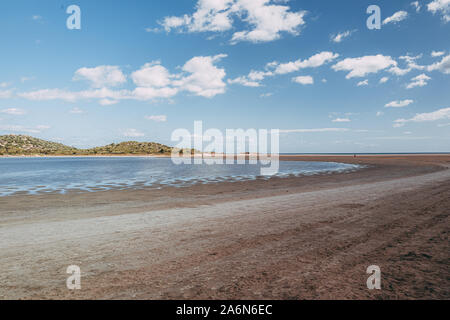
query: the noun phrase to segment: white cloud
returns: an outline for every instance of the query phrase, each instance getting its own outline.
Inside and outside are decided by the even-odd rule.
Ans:
[[[408,68],[406,69],[402,69],[397,66],[394,66],[388,70],[389,72],[398,76],[402,76],[410,72],[413,69]]]
[[[175,28],[180,31],[193,32],[222,32],[233,29],[234,19],[238,18],[247,25],[250,29],[235,32],[232,36],[231,42],[234,43],[241,41],[262,42],[272,41],[280,38],[282,32],[297,35],[300,33],[300,27],[305,24],[304,18],[306,11],[291,12],[289,6],[279,5],[269,0],[198,0],[196,7],[196,11],[191,15],[185,15],[178,17],[174,16],[166,17],[160,23],[164,28],[168,32]]]
[[[107,66],[103,65],[92,68],[86,68],[86,67],[78,69],[75,73],[74,80],[86,80],[90,82],[93,88],[112,87],[117,86],[126,82],[126,78],[118,66]]]
[[[420,1],[413,1],[415,2],[411,2],[411,6],[413,6],[415,8],[416,12],[420,12],[421,6],[419,2]]]
[[[45,125],[41,125],[33,127],[27,127],[20,125],[0,125],[0,131],[14,132],[25,133],[31,133],[36,134],[41,132],[50,128],[50,126]]]
[[[380,111],[379,110],[376,114],[377,117],[384,115],[384,112]]]
[[[389,79],[389,77],[382,77],[379,82],[381,84],[386,83]]]
[[[428,72],[429,71],[432,71],[437,70],[445,74],[450,74],[450,55],[445,56],[447,57],[443,57],[441,61],[433,64],[427,67]]]
[[[335,118],[337,119],[333,119],[332,122],[339,122],[337,123],[342,122],[350,122],[352,121],[348,118]]]
[[[373,56],[365,56],[357,58],[348,58],[343,60],[332,66],[332,69],[336,71],[350,71],[345,78],[349,79],[355,77],[363,77],[371,73],[376,73],[387,68],[391,66],[397,66],[397,62],[393,60],[390,56],[384,56],[380,54]]]
[[[387,103],[385,106],[386,107],[398,108],[405,107],[415,102],[413,101],[415,100],[407,99],[405,100],[398,100]]]
[[[123,132],[123,136],[128,137],[141,137],[145,135],[144,133],[140,132],[136,129],[130,128],[132,129],[127,129]]]
[[[316,68],[321,66],[338,58],[340,55],[332,52],[325,51],[314,55],[309,58],[305,60],[299,59],[295,61],[281,64],[277,62],[272,62],[267,65],[268,68],[273,68],[275,74],[284,74],[293,72],[297,71],[301,69],[310,68]]]
[[[11,84],[7,82],[1,82],[0,84],[0,88],[5,88],[9,86]]]
[[[439,57],[445,54],[445,51],[432,51],[431,56],[434,57]]]
[[[292,81],[303,85],[309,85],[314,84],[314,80],[313,77],[309,76],[298,76],[293,78],[292,77]]]
[[[268,93],[264,93],[259,96],[262,98],[264,98],[269,97],[273,95],[273,93],[269,92]]]
[[[347,30],[349,31],[342,32],[331,36],[331,41],[336,42],[334,43],[339,43],[343,41],[346,38],[350,36],[352,36],[350,35],[356,31],[354,30]]]
[[[3,113],[11,115],[23,115],[27,113],[24,110],[16,108],[8,108],[6,109],[0,110],[1,113]]]
[[[429,11],[433,13],[433,14],[440,13],[444,22],[450,22],[450,0],[435,0],[431,2],[427,5],[428,12]]]
[[[69,113],[74,114],[83,114],[84,112],[83,110],[77,107],[72,108],[69,112]]]
[[[177,94],[179,92],[178,89],[169,87],[160,88],[142,87],[137,87],[131,92],[129,97],[125,98],[128,99],[133,99],[142,101],[146,101],[163,98],[163,99],[167,99],[171,98]]]
[[[230,84],[238,84],[249,87],[259,87],[261,84],[258,82],[249,80],[247,77],[243,76],[233,79],[229,79],[228,82]]]
[[[369,80],[367,79],[364,80],[357,83],[358,88],[360,86],[367,86],[369,84]]]
[[[56,89],[45,89],[28,92],[19,93],[18,96],[30,100],[42,101],[47,100],[63,100],[72,102],[82,99],[99,99],[101,105],[109,105],[114,104],[121,100],[137,100],[146,101],[161,98],[170,98],[182,91],[186,91],[202,97],[211,97],[225,92],[226,84],[223,80],[226,75],[224,68],[218,68],[215,64],[227,55],[222,54],[212,56],[201,56],[195,57],[186,62],[181,69],[181,73],[175,74],[171,74],[163,67],[157,63],[153,62],[145,65],[131,75],[133,82],[139,86],[132,90],[113,90],[105,87],[74,92],[66,90]],[[90,76],[105,68],[97,69],[94,73],[88,72],[81,72],[86,76],[97,86],[101,83],[111,85],[121,82],[120,77],[104,77]]]
[[[422,70],[426,68],[417,64],[416,61],[417,60],[423,57],[422,56],[422,55],[413,56],[405,55],[403,56],[401,56],[398,58],[406,62],[407,65],[409,70],[413,70],[414,69],[418,70]]]
[[[38,15],[33,15],[32,18],[32,20],[38,21],[42,20],[42,16]]]
[[[153,115],[149,116],[145,116],[145,119],[157,122],[166,122],[167,120],[167,116],[165,115]]]
[[[256,87],[260,86],[260,81],[264,80],[267,77],[295,72],[305,68],[316,68],[336,59],[339,55],[335,53],[329,52],[321,52],[316,54],[305,60],[299,59],[295,61],[284,63],[280,63],[275,61],[266,64],[264,71],[258,71],[252,70],[247,76],[243,76],[227,81],[230,83],[237,83],[246,86],[252,87]]]
[[[147,63],[141,69],[136,71],[131,74],[131,78],[135,84],[139,87],[164,87],[169,85],[171,81],[169,71],[165,67],[161,66],[159,61]]]
[[[427,85],[429,80],[431,80],[431,77],[430,77],[425,74],[421,74],[411,79],[411,81],[406,87],[407,89],[411,89],[415,87],[422,87]]]
[[[450,119],[450,108],[443,108],[436,111],[428,113],[422,113],[416,114],[413,118],[407,119],[399,119],[394,121],[394,127],[401,127],[405,125],[405,123],[412,122],[426,122],[442,120],[446,120]]]
[[[315,128],[313,129],[296,129],[284,130],[280,130],[280,133],[314,133],[333,132],[346,132],[350,130],[346,128]]]
[[[10,90],[0,90],[0,99],[7,99],[11,97],[12,97],[12,91]]]
[[[120,101],[115,100],[105,99],[101,99],[99,102],[100,105],[104,106],[108,106],[117,104]]]
[[[383,25],[390,23],[396,23],[404,20],[407,18],[408,14],[406,11],[398,11],[391,16],[383,20]]]
[[[228,56],[223,54],[212,56],[203,56],[195,57],[188,61],[181,69],[185,72],[190,73],[190,75],[182,77],[178,80],[173,81],[174,86],[203,97],[212,97],[218,94],[221,94],[225,92],[226,84],[223,80],[226,74],[224,69],[217,67],[213,64]]]
[[[402,76],[412,71],[413,70],[424,70],[425,68],[426,67],[417,64],[416,60],[421,59],[422,55],[413,56],[405,55],[404,56],[400,56],[399,59],[405,61],[407,67],[403,69],[398,67],[399,66],[395,65],[388,70],[389,72],[398,76]]]

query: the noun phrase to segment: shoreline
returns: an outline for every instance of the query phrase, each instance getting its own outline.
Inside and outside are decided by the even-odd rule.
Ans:
[[[388,155],[374,157],[310,156],[284,156],[285,161],[329,161],[364,164],[370,167],[355,172],[306,177],[274,178],[264,181],[223,182],[212,185],[200,185],[183,188],[168,187],[158,190],[99,191],[95,193],[63,195],[56,194],[6,197],[0,198],[0,270],[0,299],[313,299],[446,299],[450,298],[449,247],[448,239],[450,196],[450,155]],[[70,291],[65,288],[66,267],[73,264],[80,265],[82,272],[82,291]],[[365,270],[371,264],[380,265],[382,272],[382,290],[369,291],[365,286],[367,278]]]
[[[408,153],[409,152],[405,153],[286,153],[278,154],[279,158],[288,157],[350,157],[354,155],[363,157],[380,156],[384,157],[385,156],[431,156],[450,155],[450,152],[429,152],[431,153],[423,152],[414,152]],[[90,155],[0,155],[0,158],[49,158],[84,157],[142,157],[169,158],[172,156],[169,154],[165,154],[161,155],[157,154],[94,154]],[[234,157],[248,157],[250,154],[235,154]],[[207,158],[211,158],[210,154],[206,154]],[[257,153],[251,156],[259,156]],[[206,158],[204,154],[201,156]],[[197,154],[198,158],[201,155]],[[184,157],[190,157],[189,155]]]

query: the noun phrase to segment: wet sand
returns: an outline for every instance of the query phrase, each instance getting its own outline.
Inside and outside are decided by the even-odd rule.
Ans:
[[[449,221],[450,201],[450,155],[328,156],[306,156],[284,156],[282,160],[313,161],[328,161],[363,164],[369,167],[356,172],[238,182],[225,182],[181,188],[168,187],[160,190],[128,190],[75,194],[19,195],[0,198],[0,299],[316,299],[450,299]],[[66,268],[70,265],[79,265],[82,273],[81,290],[71,291],[66,288]],[[382,290],[368,290],[366,268],[374,264],[381,267]]]

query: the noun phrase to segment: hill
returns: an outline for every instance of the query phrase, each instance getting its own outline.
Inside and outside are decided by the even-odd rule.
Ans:
[[[4,135],[0,137],[0,155],[114,155],[127,154],[140,155],[163,154],[170,154],[173,148],[165,145],[153,142],[141,142],[131,141],[115,144],[115,143],[100,147],[97,147],[89,149],[80,149],[59,143],[44,140],[24,135]]]

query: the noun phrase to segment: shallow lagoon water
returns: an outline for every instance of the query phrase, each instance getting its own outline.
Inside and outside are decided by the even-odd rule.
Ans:
[[[269,178],[269,176],[261,176],[261,164],[216,164],[212,165],[202,164],[191,165],[187,164],[175,165],[170,158],[128,157],[58,157],[40,158],[0,158],[0,196],[5,196],[17,194],[43,194],[53,192],[64,193],[72,191],[87,192],[92,192],[115,189],[136,189],[152,187],[159,188],[166,186],[187,186],[199,183],[205,184],[226,181],[240,181]],[[326,162],[314,162],[280,161],[279,166],[279,172],[275,175],[280,177],[318,174],[358,170],[361,166],[349,164]]]

